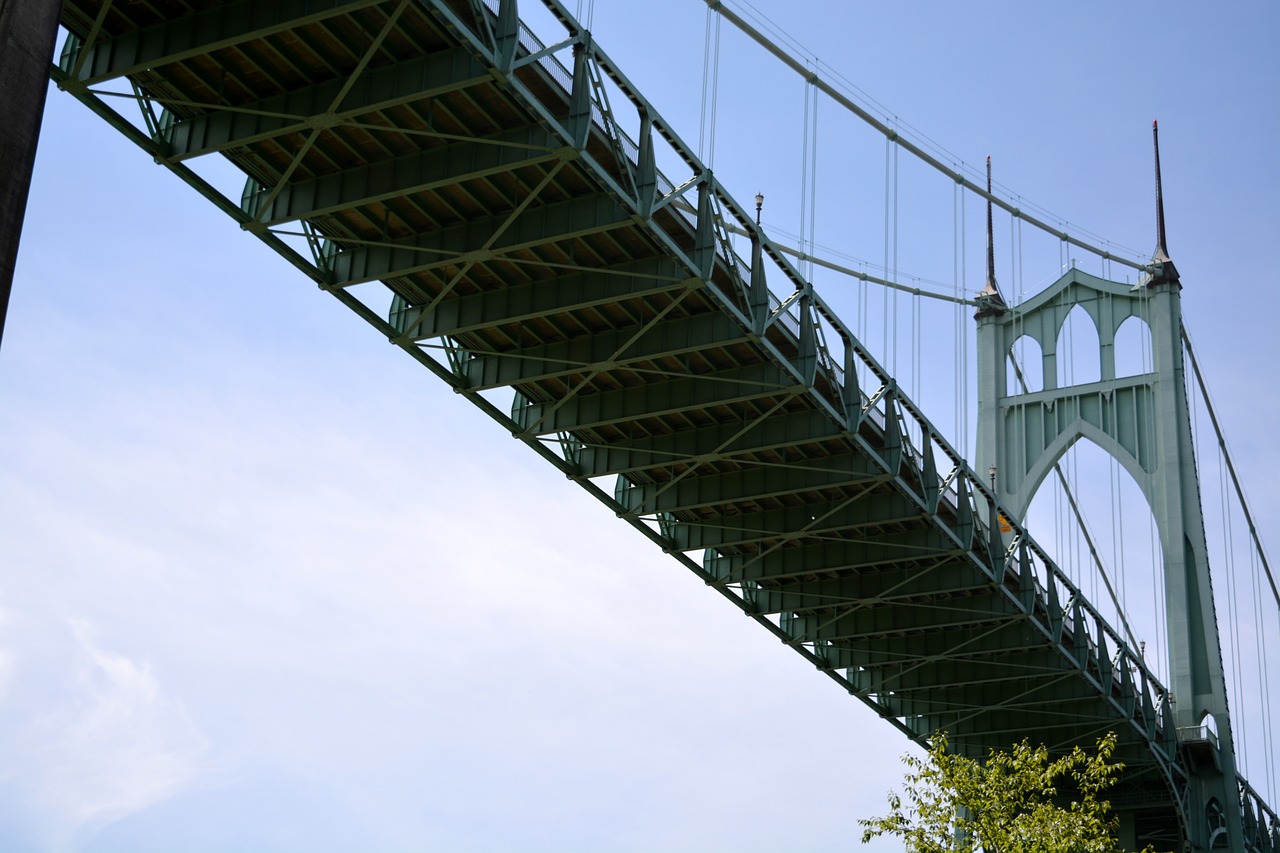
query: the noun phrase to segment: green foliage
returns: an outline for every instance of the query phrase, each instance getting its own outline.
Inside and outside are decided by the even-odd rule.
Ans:
[[[904,794],[890,793],[888,816],[860,820],[863,843],[882,834],[902,838],[908,853],[1123,853],[1115,838],[1119,819],[1113,814],[1105,793],[1117,782],[1123,763],[1109,763],[1117,742],[1114,733],[1099,739],[1096,754],[1091,755],[1078,747],[1066,755],[1051,761],[1046,747],[1033,748],[1025,740],[1008,752],[993,750],[984,762],[949,753],[945,734],[937,738],[926,757],[904,756],[908,768]]]

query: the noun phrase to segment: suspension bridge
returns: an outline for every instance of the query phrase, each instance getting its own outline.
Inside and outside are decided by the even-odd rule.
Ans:
[[[921,741],[944,729],[957,747],[978,756],[1029,734],[1059,750],[1117,731],[1127,769],[1116,799],[1129,846],[1275,850],[1280,843],[1275,813],[1240,770],[1211,590],[1193,441],[1195,361],[1185,361],[1178,279],[1160,228],[1156,258],[1136,260],[1012,201],[890,124],[727,6],[709,13],[708,57],[724,19],[805,77],[803,193],[817,194],[817,104],[833,102],[888,138],[886,184],[896,184],[899,157],[918,157],[954,185],[957,200],[978,198],[1027,228],[1044,227],[1062,247],[1132,271],[1137,287],[1086,273],[1068,261],[1045,290],[1015,302],[996,280],[993,227],[986,228],[987,288],[946,294],[900,275],[895,221],[878,268],[821,255],[810,211],[797,241],[775,236],[761,218],[762,197],[741,201],[635,86],[566,7],[548,0],[548,31],[533,32],[516,2],[362,2],[258,8],[239,2],[203,12],[68,2],[54,80],[565,475],[909,738]],[[1107,588],[1085,589],[1023,523],[1037,490],[1080,436],[1102,447],[1131,476],[1155,515],[1168,641],[1149,654]],[[883,300],[884,327],[874,348],[872,286],[956,304],[977,342],[977,448],[970,462],[964,423],[949,438],[907,391],[921,357],[899,361],[897,304]],[[1063,374],[1059,330],[1082,311],[1097,334],[1097,378]],[[813,286],[816,269],[849,276],[864,287],[853,326]],[[222,155],[247,177],[238,199],[214,188],[195,165]],[[1148,362],[1126,377],[1113,354],[1133,319]],[[712,104],[698,149],[714,145],[715,62],[709,59],[703,82]],[[1270,570],[1258,544],[1253,578],[1265,602]],[[886,190],[886,220],[897,220],[897,199]],[[1061,516],[1077,515],[1070,487]]]

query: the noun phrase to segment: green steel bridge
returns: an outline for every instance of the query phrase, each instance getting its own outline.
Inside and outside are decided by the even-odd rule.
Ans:
[[[920,742],[946,730],[954,747],[976,756],[1030,737],[1060,751],[1115,731],[1126,770],[1114,796],[1127,846],[1280,851],[1280,819],[1235,770],[1213,614],[1198,585],[1207,575],[1198,506],[1184,505],[1164,551],[1177,553],[1184,650],[1173,654],[1174,685],[1164,685],[1017,520],[1046,471],[1077,436],[1088,435],[1119,458],[1151,495],[1186,496],[1185,421],[1177,273],[1161,250],[1148,273],[1157,372],[1121,381],[1103,371],[1104,389],[1047,389],[1036,399],[1004,396],[1010,312],[993,287],[979,299],[979,457],[971,468],[784,253],[558,0],[544,0],[562,28],[555,40],[540,39],[522,22],[516,0],[300,0],[223,2],[66,0],[60,24],[69,31],[52,79],[522,442],[907,737]],[[1104,339],[1134,310],[1129,288],[1073,270],[1020,312],[1021,328],[1049,343],[1070,302],[1105,293]],[[248,176],[239,205],[213,188],[189,166],[219,154]],[[132,93],[127,116],[102,91],[112,85]],[[999,461],[1000,489],[980,470]]]

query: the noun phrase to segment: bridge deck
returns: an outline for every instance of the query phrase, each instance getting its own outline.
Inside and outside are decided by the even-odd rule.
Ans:
[[[1116,805],[1149,811],[1154,824],[1175,825],[1184,772],[1169,718],[1165,691],[1024,531],[992,532],[987,489],[662,119],[560,7],[565,40],[548,49],[517,21],[514,2],[299,0],[269,4],[231,2],[197,13],[181,0],[128,4],[67,0],[63,21],[72,34],[54,78],[294,264],[780,638],[913,739],[946,729],[957,747],[975,754],[1031,736],[1061,750],[1116,730],[1128,769]],[[197,177],[191,163],[214,153],[225,156],[249,177],[238,206]],[[94,91],[123,83],[137,93],[143,117],[131,121],[110,110]],[[675,184],[656,167],[659,159],[689,173]],[[783,300],[767,292],[766,271],[788,292]],[[749,234],[742,257],[729,236]]]

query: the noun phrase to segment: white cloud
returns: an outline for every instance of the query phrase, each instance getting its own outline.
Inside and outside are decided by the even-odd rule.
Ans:
[[[190,719],[181,701],[167,695],[147,664],[106,649],[95,642],[90,624],[80,620],[67,620],[71,643],[68,671],[54,702],[46,694],[37,706],[16,696],[16,707],[7,707],[7,718],[27,712],[26,723],[10,729],[9,766],[3,782],[10,796],[23,804],[35,842],[50,850],[74,849],[104,827],[176,794],[198,777],[209,743]],[[49,686],[26,685],[31,694],[46,692]]]

